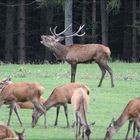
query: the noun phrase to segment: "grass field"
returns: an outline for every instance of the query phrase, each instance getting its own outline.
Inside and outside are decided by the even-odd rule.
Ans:
[[[109,64],[113,71],[114,75],[114,79],[115,87],[111,89],[110,78],[108,73],[103,82],[102,87],[98,88],[97,85],[98,85],[101,74],[100,70],[96,64],[84,64],[78,65],[76,80],[78,82],[82,82],[86,84],[91,89],[89,109],[87,114],[89,123],[96,121],[95,127],[91,127],[92,130],[91,139],[96,140],[98,139],[103,140],[107,127],[113,117],[117,119],[129,100],[140,96],[140,63],[125,63],[117,62]],[[0,80],[10,75],[12,78],[13,82],[24,81],[31,81],[38,82],[44,86],[45,90],[44,97],[48,97],[56,86],[64,84],[69,83],[70,79],[70,65],[66,64],[48,65],[50,64],[38,65],[33,65],[29,64],[23,65],[15,65],[10,64],[6,65],[0,65]],[[40,140],[55,140],[60,139],[58,140],[68,139],[66,140],[74,139],[74,128],[66,128],[66,122],[64,114],[63,108],[61,108],[61,112],[59,118],[59,122],[57,127],[54,127],[54,123],[56,114],[56,108],[51,108],[47,113],[48,125],[49,125],[47,129],[45,129],[43,123],[45,118],[41,117],[35,128],[31,129],[31,120],[32,110],[27,110],[25,109],[19,110],[21,116],[24,123],[25,131],[27,140],[33,139]],[[9,110],[4,104],[0,109],[0,121],[7,123],[8,116]],[[119,131],[112,139],[119,139],[123,140],[126,132],[128,121]],[[20,131],[22,130],[14,113],[13,112],[12,121],[12,126],[15,130]],[[73,110],[71,105],[68,106],[70,124],[72,124],[74,120]]]

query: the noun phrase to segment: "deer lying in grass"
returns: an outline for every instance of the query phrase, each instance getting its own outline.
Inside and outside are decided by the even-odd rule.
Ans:
[[[25,102],[17,102],[17,108],[24,109],[34,109],[34,105],[31,101],[27,101]],[[40,99],[40,103],[42,104],[47,100],[45,98],[41,96]]]
[[[64,36],[60,36],[63,34],[67,31],[70,26],[68,26],[65,30],[60,33],[56,33],[56,31],[57,25],[52,31],[50,27],[50,30],[53,36],[47,35],[42,35],[41,38],[42,39],[41,44],[48,48],[54,53],[55,57],[59,60],[67,61],[71,66],[71,82],[75,82],[75,78],[77,66],[77,64],[82,63],[94,61],[98,64],[102,72],[102,74],[98,87],[100,87],[104,78],[106,71],[108,71],[110,75],[111,79],[111,86],[114,87],[113,79],[113,75],[112,70],[107,64],[107,60],[110,58],[110,54],[111,54],[110,50],[108,47],[101,44],[76,44],[68,46],[66,46],[60,43],[60,41],[64,40],[64,37]],[[79,33],[82,29],[85,26],[80,26],[80,27],[77,32],[72,34],[72,35],[65,36],[66,37],[77,36],[82,36],[86,33],[80,34]]]
[[[34,105],[37,110],[41,112],[43,112],[44,116],[46,115],[45,110],[43,107],[43,105],[41,105],[39,101],[40,97],[43,93],[44,89],[44,87],[37,83],[31,82],[22,82],[12,83],[9,79],[5,79],[7,80],[0,81],[0,107],[4,104],[8,104],[10,107],[9,117],[7,125],[10,125],[11,115],[12,117],[12,113],[14,110],[17,116],[21,126],[22,126],[22,122],[17,111],[16,102],[20,102],[31,101]]]
[[[126,135],[125,140],[127,140],[129,132],[131,127],[131,123],[134,122],[135,124],[134,128],[137,128],[138,131],[140,128],[140,98],[135,98],[137,99],[134,99],[128,102],[128,103],[124,110],[118,119],[115,121],[114,122],[113,119],[111,123],[107,129],[107,130],[104,140],[111,140],[113,136],[124,124],[127,120],[131,120],[129,122],[128,130]],[[134,131],[133,133],[133,137],[135,137],[135,133]],[[135,131],[135,129],[133,130]]]
[[[89,140],[90,135],[91,131],[87,121],[86,112],[87,114],[88,104],[89,98],[86,92],[81,88],[75,90],[73,95],[71,99],[71,102],[74,108],[75,118],[75,138],[78,139],[78,137],[80,134],[81,125],[83,129],[82,137],[84,138],[84,136],[85,136],[87,140]],[[78,133],[78,126],[79,128],[79,134]]]
[[[46,111],[50,109],[52,107],[57,107],[57,111],[56,116],[55,126],[57,125],[59,112],[60,106],[63,106],[64,108],[66,118],[67,122],[67,127],[69,127],[68,112],[67,108],[67,104],[70,104],[71,102],[71,98],[74,92],[77,88],[82,88],[88,95],[90,91],[88,87],[85,85],[81,83],[67,83],[69,84],[65,84],[61,86],[59,86],[54,89],[49,97],[43,105],[44,107],[45,105]],[[37,110],[34,110],[32,117],[32,127],[36,127],[35,126],[39,118],[42,114],[42,113]]]
[[[24,130],[20,133],[15,131],[15,133],[12,129],[12,128],[9,127],[4,124],[5,123],[0,122],[0,139],[3,140],[25,140],[24,131]]]

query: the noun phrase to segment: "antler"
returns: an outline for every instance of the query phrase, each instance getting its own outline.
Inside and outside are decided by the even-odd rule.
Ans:
[[[59,36],[65,33],[72,25],[71,23],[70,25],[61,32],[60,33],[56,33],[56,30],[58,26],[54,26],[56,27],[53,29],[53,32],[50,26],[50,32],[51,32],[53,36],[61,38],[64,38],[61,36]],[[86,34],[85,33],[85,32],[81,34],[78,33],[83,29],[83,27],[86,25],[81,25],[83,26],[80,26],[78,30],[76,31],[78,32],[73,33],[70,35],[66,35],[65,37],[79,36],[80,37]]]
[[[81,25],[83,26],[80,26],[78,30],[76,31],[78,32],[76,32],[71,35],[66,36],[64,37],[69,37],[76,36],[81,37],[85,35],[85,32],[81,34],[78,33],[83,29],[83,27],[86,25]]]
[[[70,25],[61,32],[60,33],[56,33],[56,30],[58,26],[54,26],[56,27],[53,29],[53,32],[50,26],[50,32],[51,32],[53,36],[60,37],[60,35],[64,34],[72,25],[71,23]]]

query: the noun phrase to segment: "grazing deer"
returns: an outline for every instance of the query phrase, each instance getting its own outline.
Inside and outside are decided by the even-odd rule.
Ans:
[[[80,134],[81,125],[83,129],[82,137],[84,138],[84,135],[86,139],[89,140],[89,139],[91,132],[90,128],[88,124],[86,115],[88,107],[89,96],[87,94],[82,88],[77,88],[79,89],[75,90],[73,95],[71,99],[71,102],[74,108],[75,120],[75,138],[77,139]],[[78,126],[79,128],[79,134],[78,131]]]
[[[7,125],[10,125],[11,115],[12,117],[12,113],[14,110],[17,116],[21,126],[22,126],[22,122],[17,111],[16,102],[20,102],[31,101],[34,105],[37,110],[44,113],[44,117],[46,115],[45,110],[43,107],[43,105],[41,105],[39,100],[41,95],[43,94],[44,88],[44,87],[37,83],[31,82],[21,82],[13,83],[9,80],[11,79],[8,79],[0,81],[0,107],[4,104],[8,104],[10,107],[9,116]]]
[[[77,64],[82,63],[94,61],[98,64],[102,72],[102,74],[98,87],[100,87],[104,78],[106,71],[108,71],[110,75],[111,79],[111,86],[114,87],[113,79],[113,75],[112,70],[107,64],[107,60],[110,58],[110,54],[111,54],[110,50],[108,47],[101,44],[76,44],[68,46],[66,46],[60,43],[60,41],[64,40],[64,37],[64,36],[60,36],[66,32],[66,30],[72,25],[70,25],[63,31],[59,33],[56,33],[57,25],[52,31],[51,27],[50,30],[53,36],[47,35],[42,35],[41,38],[42,39],[41,44],[48,48],[54,53],[55,57],[59,60],[67,61],[71,66],[71,82],[75,82],[75,78],[77,66]],[[86,33],[80,34],[79,33],[82,29],[84,26],[85,25],[81,26],[80,27],[77,32],[73,33],[72,35],[68,35],[66,36],[65,37],[78,36],[82,36]]]
[[[17,102],[17,108],[24,109],[34,109],[34,105],[31,101],[27,101],[25,102]],[[43,96],[40,96],[40,103],[43,104],[46,100]]]
[[[25,140],[24,131],[24,130],[21,132],[16,132],[15,130],[15,133],[12,129],[12,128],[9,127],[4,124],[5,123],[0,122],[0,139],[3,140]]]
[[[70,104],[71,102],[71,98],[74,92],[77,88],[82,88],[88,95],[90,91],[88,87],[85,85],[81,83],[67,83],[69,84],[65,84],[61,86],[56,87],[52,92],[48,99],[47,99],[43,105],[44,107],[45,105],[46,111],[50,109],[52,107],[57,107],[56,116],[55,126],[57,125],[59,112],[60,108],[60,106],[63,106],[64,108],[66,118],[67,122],[67,127],[69,127],[68,113],[67,104]],[[39,118],[42,114],[42,113],[37,110],[34,110],[33,114],[32,115],[32,127],[36,127],[35,126]]]
[[[131,125],[134,121],[134,130],[135,132],[135,128],[137,128],[137,130],[140,130],[140,98],[135,98],[137,99],[130,100],[126,106],[124,110],[120,116],[116,121],[112,120],[112,121],[108,128],[107,129],[107,130],[104,140],[111,140],[113,136],[124,124],[128,119],[129,121],[128,129],[125,139],[126,140],[128,139],[128,135],[131,127]],[[134,131],[133,133],[133,137],[135,137],[135,133]]]

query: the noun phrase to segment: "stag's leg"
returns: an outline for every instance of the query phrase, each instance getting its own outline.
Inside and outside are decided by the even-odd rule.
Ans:
[[[15,106],[14,110],[20,123],[21,127],[23,126],[22,122],[20,118],[17,110],[17,106]]]
[[[75,82],[75,78],[76,74],[77,64],[71,64],[71,82]]]
[[[58,118],[60,107],[59,105],[56,109],[56,118],[54,126],[57,126]]]
[[[125,139],[126,140],[128,139],[128,137],[131,127],[133,123],[133,120],[129,120],[128,129],[126,134]]]
[[[110,75],[111,81],[111,87],[114,87],[113,77],[113,73],[111,68],[108,66],[106,61],[98,63],[106,70],[107,70]]]
[[[64,105],[64,110],[66,118],[67,123],[67,127],[70,127],[69,123],[68,114],[67,104]]]
[[[106,71],[104,67],[102,67],[102,66],[99,62],[98,64],[102,72],[102,74],[98,87],[101,87],[102,83],[103,80],[106,73]]]

